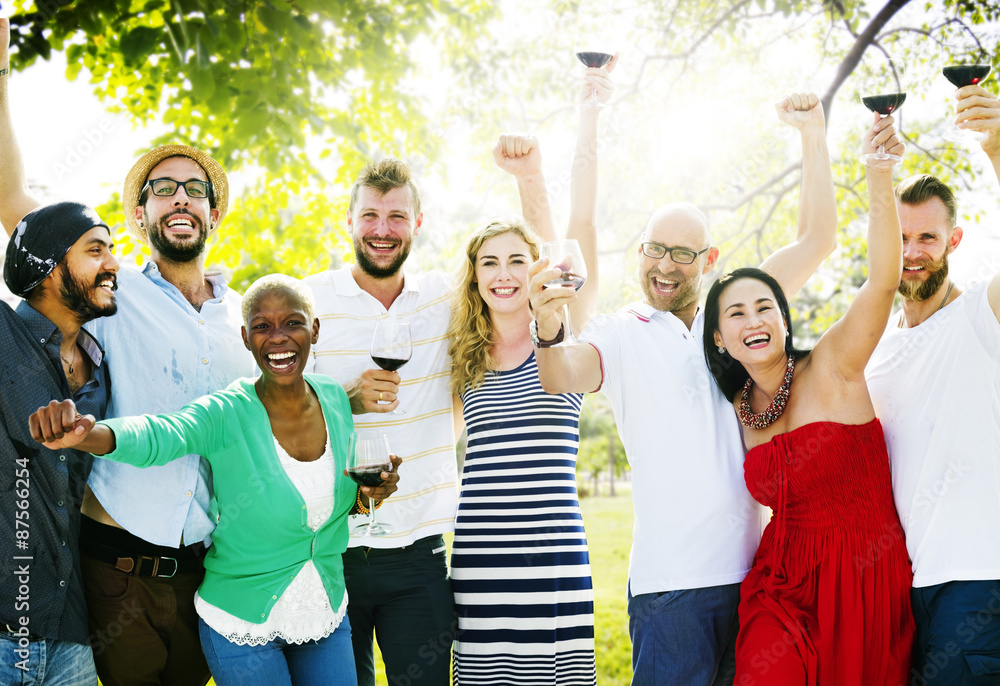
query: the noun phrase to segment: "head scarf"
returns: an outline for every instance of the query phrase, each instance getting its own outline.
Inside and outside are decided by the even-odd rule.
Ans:
[[[4,267],[4,281],[11,292],[20,297],[24,297],[51,273],[77,240],[92,229],[99,226],[110,230],[93,208],[75,202],[62,202],[36,209],[23,218],[14,231],[7,246]]]

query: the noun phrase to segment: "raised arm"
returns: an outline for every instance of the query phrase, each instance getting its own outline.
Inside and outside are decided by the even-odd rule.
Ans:
[[[556,239],[548,195],[542,168],[542,159],[538,140],[532,136],[516,134],[501,134],[493,150],[494,161],[502,169],[516,177],[523,216],[545,242]]]
[[[610,100],[615,88],[609,74],[616,66],[618,59],[617,53],[604,68],[587,68],[584,77],[584,82],[578,99],[580,120],[571,176],[571,208],[566,238],[578,240],[587,268],[587,280],[570,308],[570,316],[576,331],[582,331],[591,318],[596,314],[599,292],[599,269],[596,230],[596,204],[598,177],[598,123],[603,107],[587,104],[594,92],[601,106]]]
[[[955,122],[960,128],[982,131],[989,136],[982,143],[982,148],[987,154],[999,182],[1000,180],[1000,103],[996,95],[977,85],[964,87],[955,92],[958,99]],[[1000,272],[993,276],[988,289],[988,299],[996,317],[1000,322]]]
[[[590,392],[597,390],[602,382],[601,359],[596,349],[591,344],[575,344],[577,345],[540,348],[535,350],[539,379],[544,390],[549,393]],[[529,267],[529,294],[538,337],[542,342],[555,340],[563,323],[559,315],[562,306],[577,299],[577,293],[572,288],[544,288],[545,282],[557,278],[562,270],[547,268],[547,261],[543,258]]]
[[[867,281],[862,285],[844,317],[824,334],[814,350],[814,355],[839,376],[851,380],[863,380],[865,367],[885,330],[902,273],[902,240],[893,187],[891,163],[874,162],[865,167],[869,191],[869,217],[868,240],[869,273]],[[881,119],[875,114],[876,123],[866,136],[863,145],[864,153],[872,153],[883,143],[887,153],[902,156],[906,150],[896,135],[892,117]]]
[[[780,120],[795,127],[800,131],[802,147],[802,174],[797,237],[793,242],[777,250],[762,263],[761,268],[775,277],[790,300],[796,294],[836,246],[837,212],[829,154],[826,141],[825,119],[822,104],[815,94],[793,94],[775,105]]]
[[[11,234],[20,220],[41,203],[31,192],[28,186],[22,156],[14,133],[9,103],[9,51],[10,23],[9,19],[0,19],[0,80],[0,162],[0,220],[7,234]]]

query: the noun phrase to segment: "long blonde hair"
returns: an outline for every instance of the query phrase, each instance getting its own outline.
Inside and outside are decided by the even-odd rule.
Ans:
[[[463,266],[460,284],[453,299],[451,322],[449,330],[449,352],[452,362],[451,386],[454,393],[459,394],[482,385],[486,370],[490,367],[493,342],[493,327],[488,308],[481,296],[475,278],[476,258],[484,243],[491,238],[507,233],[513,233],[527,243],[533,260],[538,260],[540,240],[524,219],[512,218],[494,219],[471,235],[465,249],[466,259]]]

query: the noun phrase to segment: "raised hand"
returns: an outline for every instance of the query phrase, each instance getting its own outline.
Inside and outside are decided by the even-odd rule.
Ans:
[[[562,321],[560,316],[563,306],[577,300],[577,292],[572,288],[545,288],[544,284],[561,276],[563,270],[556,268],[548,268],[548,258],[542,258],[529,266],[528,276],[530,280],[529,289],[529,302],[537,324],[537,332],[540,340],[552,340],[557,337]]]
[[[516,177],[520,177],[538,174],[542,172],[542,160],[539,142],[534,136],[518,134],[501,134],[493,151],[493,156],[496,163],[500,168]]]
[[[401,378],[397,372],[378,369],[370,369],[365,371],[353,381],[345,386],[345,390],[348,396],[353,414],[378,413],[390,413],[398,407],[398,394]]]
[[[603,68],[586,68],[584,75],[584,83],[581,88],[578,102],[583,103],[589,102],[595,91],[598,104],[604,104],[611,100],[615,87],[610,75],[617,64],[619,57],[617,52]]]
[[[794,93],[787,96],[775,104],[775,109],[779,120],[801,130],[808,128],[825,128],[825,117],[822,102],[816,94],[810,93]]]
[[[874,123],[872,127],[862,140],[862,154],[870,154],[878,152],[880,146],[884,146],[884,152],[899,157],[903,157],[905,153],[905,146],[897,135],[894,125],[894,118],[890,116],[883,117],[877,113],[874,113]],[[871,159],[866,166],[874,169],[889,170],[898,162],[890,160],[879,161]]]
[[[46,406],[40,408],[28,418],[31,437],[47,448],[54,450],[77,447],[86,439],[95,425],[96,421],[93,415],[80,415],[76,410],[75,404],[71,399],[60,401],[53,400]]]
[[[970,85],[957,90],[955,95],[958,100],[956,107],[957,115],[953,122],[961,129],[980,131],[988,135],[987,139],[981,143],[983,149],[992,158],[1000,155],[1000,103],[996,95],[978,85]]]

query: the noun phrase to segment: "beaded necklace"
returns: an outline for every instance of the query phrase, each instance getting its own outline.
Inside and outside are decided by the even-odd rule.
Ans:
[[[737,413],[742,424],[747,427],[757,429],[763,429],[769,426],[781,416],[786,406],[790,393],[790,387],[794,372],[795,358],[789,355],[783,382],[770,403],[762,412],[755,414],[750,407],[750,391],[753,385],[753,378],[748,378],[744,387],[739,407]]]

